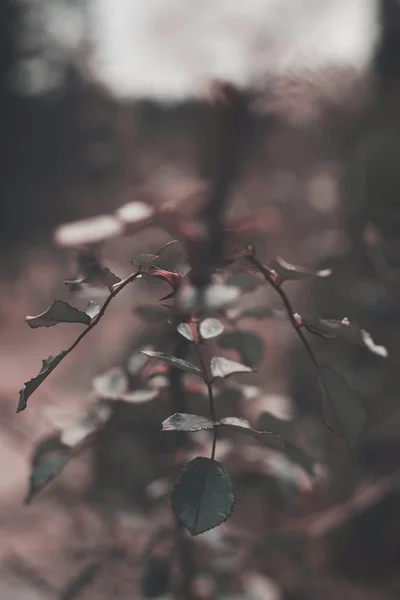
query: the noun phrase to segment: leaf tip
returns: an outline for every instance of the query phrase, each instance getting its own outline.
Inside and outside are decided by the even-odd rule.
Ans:
[[[20,413],[21,412],[26,409],[27,405],[27,401],[25,396],[25,392],[23,388],[19,393],[19,401],[17,407],[16,414]]]

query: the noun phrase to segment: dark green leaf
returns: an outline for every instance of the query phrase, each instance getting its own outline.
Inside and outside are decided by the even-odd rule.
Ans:
[[[245,331],[236,331],[234,332],[226,332],[219,338],[217,343],[221,348],[228,349],[233,349],[237,351],[244,363],[252,367],[257,366],[262,359],[264,354],[264,344],[260,337],[251,332]]]
[[[185,465],[181,471],[172,493],[172,508],[180,521],[189,531],[194,536],[205,532],[223,523],[232,513],[234,506],[234,497],[228,472],[222,465],[215,460],[203,457],[198,457]]]
[[[172,356],[166,355],[161,352],[146,350],[140,351],[145,355],[149,357],[157,358],[161,360],[170,366],[175,367],[189,373],[197,375],[203,377],[201,370],[196,366],[189,362]]]
[[[208,318],[201,322],[199,329],[201,335],[203,339],[210,339],[218,336],[224,331],[224,327],[222,323],[218,319],[212,318]]]
[[[59,323],[80,323],[89,325],[91,320],[90,316],[85,312],[83,312],[65,302],[57,300],[53,302],[51,306],[42,313],[36,316],[27,316],[25,320],[31,328],[48,327],[52,327]]]
[[[249,372],[252,372],[252,368],[246,365],[227,359],[223,357],[214,357],[211,361],[211,373],[213,378],[218,378],[216,377],[224,378],[234,374]]]
[[[295,280],[308,278],[313,277],[326,277],[332,274],[330,269],[318,271],[311,270],[306,268],[294,265],[287,262],[280,257],[278,257],[270,262],[269,268],[276,272],[279,277],[283,280]]]
[[[162,429],[165,431],[175,430],[195,432],[207,429],[211,429],[214,427],[214,423],[208,418],[193,414],[180,413],[176,413],[162,422]]]
[[[265,445],[272,448],[280,450],[285,449],[285,441],[278,435],[274,433],[265,431],[258,431],[251,428],[249,423],[245,419],[241,419],[233,417],[228,417],[220,420],[219,424],[248,435]]]
[[[99,259],[97,250],[93,248],[89,250],[81,250],[78,254],[78,277],[71,281],[66,281],[65,284],[70,286],[76,284],[80,285],[82,283],[105,286],[111,290],[113,286],[120,281],[120,278],[113,273],[107,268],[102,265]]]
[[[25,409],[26,409],[28,399],[32,394],[43,382],[58,365],[67,353],[65,350],[54,356],[50,356],[46,359],[42,360],[42,367],[38,375],[24,384],[24,388],[19,391],[19,401],[17,409],[17,413]]]
[[[325,422],[339,435],[345,439],[350,446],[354,446],[359,436],[362,432],[366,424],[366,412],[359,399],[355,391],[351,389],[346,379],[342,374],[328,366],[322,366],[321,371],[322,377],[329,393],[329,399],[324,393],[323,402],[323,414]]]
[[[40,492],[67,464],[71,457],[71,452],[69,448],[61,442],[58,436],[51,436],[40,443],[36,449],[32,461],[31,473],[29,481],[29,488],[28,493],[25,499],[25,503],[28,504],[36,494]]]
[[[111,290],[113,287],[115,285],[121,281],[121,278],[116,275],[109,269],[106,267],[102,268],[97,277],[92,276],[85,279],[85,283],[100,284],[104,285]]]
[[[138,315],[143,319],[150,322],[157,323],[166,322],[168,315],[167,309],[157,305],[140,305],[135,308]]]

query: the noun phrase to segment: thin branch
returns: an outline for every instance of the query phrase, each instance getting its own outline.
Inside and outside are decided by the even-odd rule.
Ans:
[[[197,323],[197,340],[195,344],[196,351],[199,361],[201,369],[203,374],[203,378],[206,384],[208,393],[209,400],[210,414],[211,419],[215,424],[216,420],[216,416],[214,397],[212,384],[212,380],[209,375],[207,367],[202,353],[200,348],[201,340],[201,336],[199,328],[199,323]],[[213,442],[211,455],[211,459],[214,459],[215,457],[216,446],[218,433],[218,428],[214,426],[213,431]]]
[[[52,363],[39,383],[31,392],[24,396],[27,384],[25,386],[20,392],[20,400],[17,409],[17,413],[25,409],[27,400],[34,392],[47,378],[55,369],[78,345],[85,337],[100,321],[104,315],[110,303],[117,295],[123,289],[131,282],[133,282],[141,273],[141,269],[136,272],[131,274],[124,280],[114,285],[110,293],[96,317],[91,322],[82,332],[69,348],[56,356],[57,360]]]
[[[139,269],[139,270],[131,274],[127,278],[120,282],[114,285],[111,292],[105,301],[98,314],[82,333],[78,337],[75,341],[65,352],[63,359],[71,352],[75,349],[75,348],[82,340],[100,321],[104,315],[108,307],[111,302],[128,284],[132,282],[143,272]]]
[[[246,255],[248,262],[252,265],[263,275],[265,279],[281,298],[289,320],[307,353],[314,368],[319,385],[322,392],[332,407],[334,406],[332,398],[323,378],[319,364],[311,347],[308,341],[295,318],[294,311],[288,298],[281,286],[275,281],[269,269],[263,265],[252,255]],[[337,432],[333,429],[322,415],[323,422],[328,429],[337,435]]]

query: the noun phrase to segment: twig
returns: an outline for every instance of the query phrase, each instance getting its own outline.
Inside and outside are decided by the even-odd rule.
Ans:
[[[108,307],[111,302],[128,284],[132,282],[143,272],[139,269],[139,270],[131,274],[124,280],[114,285],[111,292],[105,301],[98,314],[82,333],[78,337],[75,341],[65,352],[63,359],[71,352],[75,349],[75,348],[82,340],[100,321],[104,315]]]
[[[281,298],[289,320],[307,353],[314,368],[321,391],[328,401],[332,408],[334,408],[333,401],[328,389],[324,381],[319,364],[308,341],[295,318],[293,309],[287,296],[282,288],[274,279],[269,269],[263,265],[251,254],[245,256],[249,263],[253,265],[264,277],[265,279]],[[322,419],[326,427],[331,431],[337,435],[337,433],[322,415]]]
[[[201,340],[201,336],[199,328],[199,324],[197,324],[197,340],[195,344],[196,351],[199,361],[201,369],[203,373],[203,378],[206,384],[208,393],[209,401],[210,415],[211,419],[215,424],[216,417],[214,397],[212,383],[212,379],[210,378],[206,364],[200,348]],[[214,426],[213,431],[213,442],[211,455],[211,459],[215,459],[216,444],[217,442],[218,428]]]
[[[25,396],[26,385],[20,392],[20,398],[17,409],[17,414],[26,408],[27,400],[34,392],[47,378],[55,369],[78,345],[84,338],[100,321],[104,315],[109,305],[116,295],[130,283],[134,281],[142,272],[140,269],[138,271],[131,274],[124,280],[116,284],[112,288],[112,290],[97,315],[72,344],[68,349],[57,355],[57,361],[53,361],[53,363],[47,370],[45,374],[37,386]]]

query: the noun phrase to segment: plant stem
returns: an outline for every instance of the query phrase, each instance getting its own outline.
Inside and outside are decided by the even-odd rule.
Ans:
[[[207,388],[209,400],[210,416],[212,421],[215,423],[216,419],[215,405],[213,392],[212,381],[209,375],[208,371],[200,346],[202,342],[200,333],[198,325],[197,327],[197,332],[198,340],[195,344],[196,351],[199,361],[200,365]],[[213,431],[213,443],[212,447],[211,458],[214,460],[215,456],[217,437],[218,428],[214,426]]]
[[[177,597],[183,600],[197,600],[193,590],[193,584],[196,574],[196,564],[194,556],[194,549],[192,540],[186,538],[185,531],[177,516],[175,516],[176,547],[181,579],[179,589],[175,590]],[[169,382],[170,398],[176,412],[186,412],[187,408],[186,398],[182,378],[182,371],[174,367],[169,367],[168,374]],[[188,352],[189,346],[189,342],[177,332],[175,327],[172,354],[178,358],[185,358]],[[186,432],[177,432],[175,449],[178,456],[179,451],[187,448],[189,440]]]
[[[194,286],[200,289],[208,285],[212,274],[222,263],[225,246],[226,233],[224,223],[224,216],[228,203],[231,190],[239,171],[240,164],[243,158],[245,145],[248,135],[251,117],[248,105],[249,99],[247,94],[231,85],[216,83],[216,94],[211,107],[211,111],[206,113],[207,121],[203,129],[206,133],[201,152],[200,176],[210,182],[210,191],[209,196],[203,208],[198,216],[200,223],[204,229],[204,236],[199,246],[196,244],[187,250],[192,268],[191,279]]]
[[[141,270],[138,270],[127,277],[127,278],[113,286],[113,289],[105,301],[98,314],[93,320],[74,342],[65,352],[64,358],[71,352],[75,349],[75,348],[82,340],[100,321],[104,315],[108,307],[111,302],[128,284],[132,282],[141,274]]]
[[[55,369],[77,346],[84,338],[100,321],[104,315],[109,305],[116,295],[130,283],[134,281],[141,273],[141,269],[130,275],[124,280],[113,286],[112,290],[97,315],[78,337],[68,349],[57,355],[57,361],[53,361],[53,363],[47,370],[40,382],[33,391],[24,397],[25,389],[24,387],[20,392],[20,398],[17,409],[17,413],[18,413],[25,409],[27,404],[27,398],[31,396],[34,392],[47,378]]]
[[[286,311],[289,320],[308,355],[314,368],[319,385],[322,392],[332,408],[334,407],[332,398],[326,385],[323,378],[319,364],[309,343],[295,318],[293,309],[289,300],[286,294],[282,288],[274,279],[269,269],[262,265],[252,254],[245,257],[263,276],[280,297]],[[328,429],[334,433],[337,433],[326,420],[322,415],[323,422]]]

